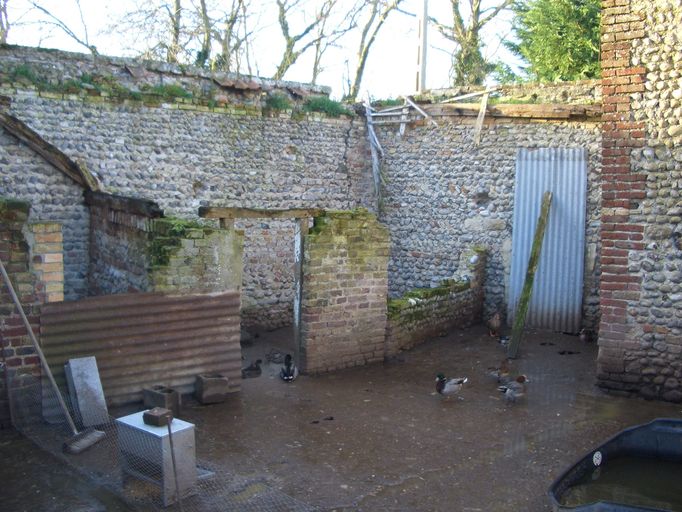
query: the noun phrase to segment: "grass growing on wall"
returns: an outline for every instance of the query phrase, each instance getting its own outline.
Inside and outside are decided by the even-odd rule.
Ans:
[[[279,110],[279,111],[292,109],[292,105],[289,99],[285,95],[278,93],[274,93],[267,96],[265,103],[266,109],[271,110]]]
[[[349,110],[341,103],[324,96],[315,96],[317,97],[312,97],[306,100],[302,108],[306,112],[318,112],[323,113],[331,117],[339,117],[342,115],[353,116],[353,113]]]
[[[171,100],[175,98],[192,99],[192,93],[186,90],[181,86],[174,84],[164,84],[151,87],[147,86],[142,88],[143,92],[163,97],[164,99]]]

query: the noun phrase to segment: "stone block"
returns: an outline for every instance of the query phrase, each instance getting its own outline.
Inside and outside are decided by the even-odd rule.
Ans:
[[[107,423],[109,419],[107,408],[95,357],[87,357],[70,359],[64,366],[70,396],[77,416],[86,427]]]
[[[226,399],[229,392],[229,381],[227,377],[220,374],[200,374],[196,376],[195,387],[195,396],[201,404],[209,404],[222,402]]]
[[[143,388],[143,398],[145,407],[160,407],[172,411],[174,417],[179,417],[181,406],[181,395],[174,389],[161,385],[154,385],[149,387]]]

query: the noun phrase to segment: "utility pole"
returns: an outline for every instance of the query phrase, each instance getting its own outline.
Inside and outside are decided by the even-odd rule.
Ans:
[[[423,0],[423,5],[422,10],[418,16],[418,35],[419,39],[418,46],[417,64],[416,83],[416,92],[421,93],[425,90],[426,76],[425,77],[426,69],[427,43],[428,10],[428,0]]]

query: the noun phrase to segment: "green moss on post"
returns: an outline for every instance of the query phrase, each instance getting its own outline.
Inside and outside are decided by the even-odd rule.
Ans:
[[[528,264],[524,286],[521,293],[517,310],[515,314],[511,340],[508,349],[508,357],[515,358],[520,344],[525,324],[525,320],[531,297],[535,274],[539,263],[543,241],[550,210],[553,194],[549,191],[544,193],[539,217],[534,237]]]

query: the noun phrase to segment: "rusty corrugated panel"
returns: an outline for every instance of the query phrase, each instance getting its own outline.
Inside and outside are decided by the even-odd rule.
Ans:
[[[545,148],[531,149],[521,148],[517,154],[514,198],[513,229],[508,318],[512,323],[524,282],[531,247],[539,215],[542,196],[546,190],[554,193],[548,222],[527,316],[527,325],[559,331],[577,333],[581,327],[584,260],[587,176],[587,151],[583,148]]]
[[[119,405],[141,401],[143,387],[160,384],[174,388],[184,393],[192,392],[196,375],[202,373],[220,373],[229,377],[231,391],[238,391],[241,383],[240,300],[238,292],[174,295],[158,293],[124,294],[89,298],[78,301],[54,303],[43,306],[41,316],[41,344],[51,368],[59,382],[64,380],[64,364],[71,358],[90,356],[96,357],[105,396],[109,405]]]

